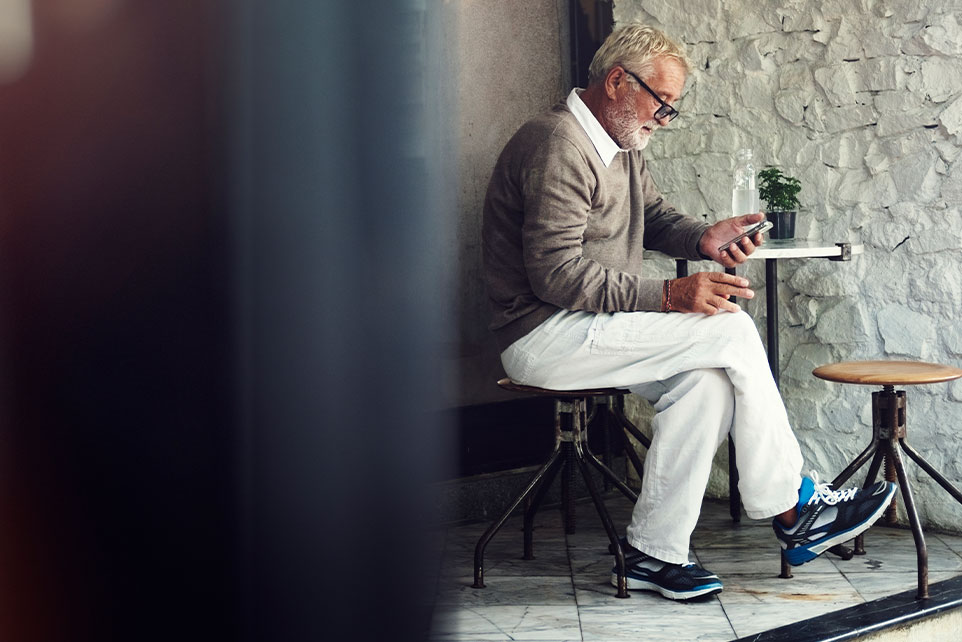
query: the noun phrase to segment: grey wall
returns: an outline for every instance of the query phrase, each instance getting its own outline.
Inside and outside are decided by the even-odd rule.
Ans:
[[[450,307],[451,321],[460,330],[448,348],[451,387],[445,393],[444,405],[467,405],[509,398],[496,387],[495,381],[503,375],[496,346],[487,325],[489,315],[480,274],[480,230],[483,199],[492,168],[504,144],[523,122],[565,96],[569,87],[567,79],[567,2],[563,0],[459,0],[445,4],[447,30],[458,35],[451,44],[452,69],[460,81],[456,102],[458,111],[457,144],[446,151],[457,165],[456,205],[450,214],[457,228],[457,243],[448,248],[446,264],[459,266],[446,274],[446,287],[454,293],[454,306]]]

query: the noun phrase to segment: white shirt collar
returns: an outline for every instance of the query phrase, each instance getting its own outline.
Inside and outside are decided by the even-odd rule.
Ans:
[[[601,125],[597,119],[581,99],[579,93],[585,90],[576,88],[569,93],[566,102],[568,107],[585,131],[606,167],[610,165],[616,154],[622,151]]]

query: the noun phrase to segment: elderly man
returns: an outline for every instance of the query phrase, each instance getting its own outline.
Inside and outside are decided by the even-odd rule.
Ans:
[[[483,227],[483,272],[493,312],[492,328],[501,347],[504,370],[515,382],[555,389],[623,387],[652,401],[656,412],[641,490],[625,540],[629,588],[653,590],[673,599],[686,599],[722,590],[718,577],[688,561],[690,535],[696,523],[714,452],[730,433],[738,447],[739,486],[747,515],[752,519],[773,518],[773,527],[790,563],[800,564],[867,529],[880,516],[896,487],[885,481],[867,489],[838,491],[800,474],[803,461],[753,321],[728,297],[752,298],[747,279],[720,272],[704,272],[668,281],[646,277],[642,249],[655,249],[677,257],[712,260],[728,268],[743,262],[762,241],[760,233],[743,239],[723,250],[719,248],[765,217],[760,212],[709,224],[680,214],[659,194],[642,153],[653,133],[673,120],[691,64],[682,47],[655,28],[631,24],[612,33],[592,60],[588,88],[572,90],[566,100],[522,126],[505,147],[495,167],[485,201]]]

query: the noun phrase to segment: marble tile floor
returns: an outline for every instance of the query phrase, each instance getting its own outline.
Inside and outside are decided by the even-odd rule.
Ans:
[[[538,515],[534,537],[535,560],[522,560],[521,517],[513,516],[489,544],[485,556],[485,589],[472,589],[474,546],[489,524],[479,523],[449,528],[438,534],[443,544],[430,639],[439,642],[490,640],[559,642],[577,640],[728,641],[916,588],[916,554],[910,530],[875,526],[866,536],[867,554],[845,561],[828,554],[793,570],[793,579],[779,579],[779,551],[769,523],[744,519],[739,525],[731,522],[726,502],[707,500],[692,540],[690,557],[720,576],[726,588],[719,594],[687,603],[673,602],[653,593],[632,591],[630,599],[618,599],[609,581],[613,558],[607,554],[608,540],[590,501],[578,503],[576,534],[565,535],[557,508],[546,508]],[[927,533],[930,584],[962,574],[962,537]],[[605,500],[620,534],[630,518],[631,504],[621,496],[612,494]]]

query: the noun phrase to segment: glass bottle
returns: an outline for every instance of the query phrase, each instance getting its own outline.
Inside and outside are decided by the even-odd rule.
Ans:
[[[752,149],[742,149],[737,152],[736,161],[733,177],[732,204],[732,215],[737,216],[745,214],[759,212],[759,201],[755,170],[752,160]]]

